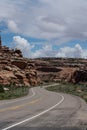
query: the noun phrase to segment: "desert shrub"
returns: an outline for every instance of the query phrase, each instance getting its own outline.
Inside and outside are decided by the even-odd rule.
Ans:
[[[0,93],[4,93],[4,90],[3,85],[0,84]]]

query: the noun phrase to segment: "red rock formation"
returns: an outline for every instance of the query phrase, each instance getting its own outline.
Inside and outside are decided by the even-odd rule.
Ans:
[[[26,61],[18,60],[20,61],[15,60],[11,62],[11,64],[16,66],[21,69],[26,69],[27,65],[27,62]]]
[[[38,75],[40,78],[42,82],[63,82],[61,81],[68,82],[76,83],[83,82],[83,83],[86,82],[87,84],[87,60],[85,59],[74,59],[70,58],[72,59],[56,58],[41,58],[43,59],[38,59],[34,60],[35,65],[37,72],[38,70]]]
[[[33,86],[37,85],[38,81],[39,81],[37,75],[37,73],[34,67],[34,64],[29,64],[29,60],[26,59],[22,57],[22,55],[21,51],[16,49],[17,50],[11,50],[7,47],[1,47],[0,56],[0,82],[1,84],[5,84],[16,83],[14,84],[18,86],[21,85],[25,85],[29,86],[33,85]]]
[[[74,72],[71,77],[71,82],[73,83],[86,82],[87,82],[87,70],[78,70],[74,71]]]

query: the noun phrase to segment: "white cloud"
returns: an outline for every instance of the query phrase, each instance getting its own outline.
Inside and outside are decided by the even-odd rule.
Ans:
[[[42,46],[42,48],[32,51],[33,48],[34,50],[34,45],[32,45],[25,39],[19,36],[14,36],[13,39],[13,43],[15,47],[16,48],[20,49],[25,57],[31,58],[44,57],[60,57],[75,58],[87,58],[87,50],[82,48],[80,45],[81,44],[77,44],[73,47],[64,47],[57,50],[59,51],[54,51],[52,47],[52,45],[48,44],[44,44],[44,46]]]
[[[12,20],[9,20],[8,23],[8,28],[13,32],[19,32],[19,30],[16,23]]]
[[[19,26],[20,30],[20,34],[21,32],[22,34],[34,37],[44,38],[48,39],[57,38],[61,40],[64,39],[87,39],[87,36],[83,34],[85,33],[83,32],[87,32],[87,1],[85,0],[65,0],[67,1],[61,0],[36,0],[38,1],[30,0],[24,0],[20,1],[16,0],[15,1],[9,0],[1,0],[0,3],[0,19],[3,18],[3,20],[8,21],[12,20],[9,26],[12,31],[13,29],[13,33],[16,27],[16,30]],[[12,22],[13,20],[13,24]]]
[[[40,57],[49,57],[53,56],[53,52],[52,47],[51,45],[44,45],[41,49],[37,50],[33,53],[33,57],[35,58]]]
[[[20,49],[25,57],[32,57],[32,53],[31,55],[32,51],[31,53],[32,45],[30,45],[30,43],[25,39],[19,36],[14,36],[13,39],[13,43],[15,48]]]
[[[26,57],[31,58],[44,57],[48,57],[53,56],[53,52],[52,47],[53,46],[45,44],[42,48],[38,49],[39,50],[32,51],[33,48],[34,50],[34,45],[31,45],[26,39],[19,36],[14,36],[13,39],[13,46],[16,48],[21,50],[25,58]]]
[[[81,49],[83,48],[79,45],[81,44],[77,44],[73,47],[68,47],[60,48],[57,54],[56,53],[56,57],[62,57],[75,58],[87,58],[87,50]]]
[[[38,18],[38,19],[37,23],[39,24],[37,24],[40,29],[41,30],[42,30],[46,32],[53,33],[57,33],[65,30],[65,26],[57,20],[55,23],[55,20],[51,20],[50,17],[42,17]]]

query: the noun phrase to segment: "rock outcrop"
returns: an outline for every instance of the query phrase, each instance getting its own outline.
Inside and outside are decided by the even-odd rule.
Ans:
[[[38,84],[39,80],[37,76],[37,72],[34,67],[34,64],[31,64],[30,60],[28,60],[25,58],[23,58],[21,51],[16,49],[17,50],[11,50],[7,47],[1,47],[0,54],[0,84],[8,84],[13,83],[18,86],[22,85],[31,86],[31,85],[34,86]]]
[[[87,80],[87,70],[78,70],[74,71],[74,72],[71,77],[70,81],[73,83],[85,82],[86,84]]]
[[[85,59],[74,59],[70,58],[70,59],[65,58],[67,59],[61,58],[39,58],[41,59],[36,59],[31,61],[35,63],[35,67],[42,82],[65,82],[80,83],[80,82],[85,83],[83,82],[87,83],[87,60]]]

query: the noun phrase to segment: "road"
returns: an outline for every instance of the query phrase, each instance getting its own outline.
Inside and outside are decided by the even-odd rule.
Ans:
[[[22,98],[11,100],[0,101],[0,130],[41,130],[41,129],[44,130],[86,130],[87,122],[87,106],[85,102],[81,99],[77,97],[71,95],[55,93],[56,92],[50,92],[44,89],[44,87],[36,87],[31,89],[28,96]]]

